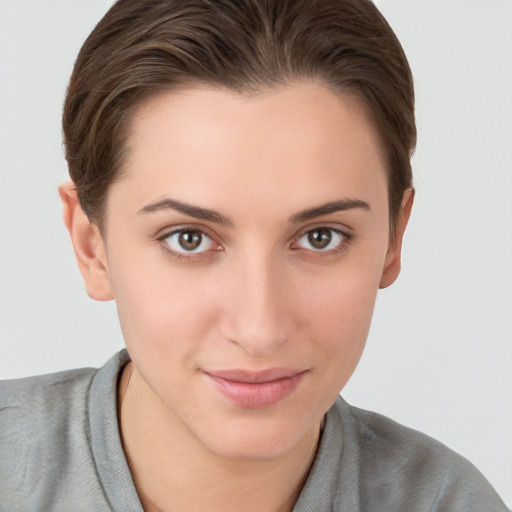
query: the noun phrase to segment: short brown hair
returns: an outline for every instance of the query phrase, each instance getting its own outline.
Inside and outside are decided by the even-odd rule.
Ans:
[[[413,80],[407,60],[396,35],[370,0],[118,0],[93,30],[80,50],[69,84],[63,114],[63,128],[67,162],[81,205],[91,221],[101,225],[108,188],[120,176],[130,117],[134,109],[151,96],[174,88],[197,84],[218,86],[241,92],[251,92],[300,79],[316,79],[337,93],[355,95],[369,112],[379,133],[387,157],[389,207],[392,232],[399,210],[404,191],[412,186],[411,157],[416,141]]]

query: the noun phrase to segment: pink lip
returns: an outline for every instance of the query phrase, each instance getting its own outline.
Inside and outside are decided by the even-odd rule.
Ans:
[[[273,368],[264,371],[254,372],[243,370],[229,370],[209,372],[205,372],[217,389],[238,406],[249,408],[264,408],[275,404],[282,400],[293,392],[306,372],[298,370],[283,368]]]

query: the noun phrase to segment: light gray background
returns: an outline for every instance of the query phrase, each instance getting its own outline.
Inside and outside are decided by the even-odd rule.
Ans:
[[[351,403],[377,411],[438,438],[473,461],[498,490],[508,505],[512,505],[512,8],[511,0],[382,0],[377,3],[394,28],[408,55],[416,79],[419,139],[414,165],[417,198],[404,249],[404,269],[397,284],[381,292],[365,356],[343,394]],[[60,115],[66,83],[80,44],[111,3],[106,0],[0,0],[0,377],[7,378],[100,364],[123,345],[113,303],[95,303],[86,296],[62,222],[56,186],[67,177],[61,144]]]

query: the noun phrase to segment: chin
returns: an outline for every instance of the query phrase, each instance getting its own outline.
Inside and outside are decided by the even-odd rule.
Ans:
[[[293,443],[280,442],[274,444],[270,444],[264,440],[258,440],[252,439],[241,442],[230,442],[221,446],[217,442],[211,449],[219,456],[235,460],[250,460],[254,461],[259,460],[269,460],[279,458],[290,452],[293,448]]]
[[[216,454],[223,457],[240,460],[267,460],[282,457],[290,452],[308,437],[308,433],[313,432],[317,428],[300,428],[299,422],[281,421],[274,416],[262,421],[234,421],[227,425],[218,424],[216,428],[212,429],[200,441]]]

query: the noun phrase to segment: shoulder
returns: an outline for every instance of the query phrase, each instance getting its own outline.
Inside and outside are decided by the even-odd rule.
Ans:
[[[2,424],[2,438],[9,429],[14,433],[21,431],[41,431],[56,425],[59,420],[68,421],[85,411],[87,392],[91,382],[97,370],[90,368],[56,373],[52,374],[5,381],[0,381],[0,420]]]
[[[400,510],[473,511],[507,511],[506,507],[488,481],[469,461],[438,441],[413,429],[404,426],[382,415],[350,406],[340,398],[336,405],[339,413],[343,418],[343,428],[349,430],[358,443],[359,467],[360,477],[359,481],[362,509],[373,509],[388,510],[382,507],[382,503],[393,503],[394,510]]]
[[[45,390],[57,387],[63,389],[76,386],[91,380],[94,375],[98,370],[94,368],[83,368],[79,369],[69,370],[43,375],[39,375],[17,379],[5,380],[0,380],[0,389],[2,393],[0,396],[0,404],[3,406],[19,396],[30,397],[35,391],[40,398]]]
[[[91,451],[90,406],[94,384],[106,371],[89,368],[85,368],[47,375],[0,382],[0,472],[3,476],[0,480],[1,510],[27,510],[36,505],[37,510],[108,510]],[[109,373],[104,379],[115,381]]]
[[[0,382],[0,448],[2,455],[1,467],[12,483],[17,482],[20,475],[27,479],[38,478],[39,469],[43,467],[50,473],[57,470],[74,440],[79,438],[82,443],[86,438],[87,397],[88,389],[96,371],[92,369],[81,369],[40,376]]]

